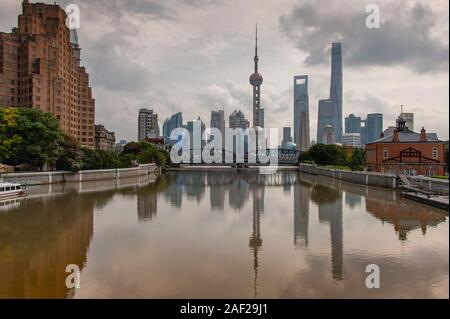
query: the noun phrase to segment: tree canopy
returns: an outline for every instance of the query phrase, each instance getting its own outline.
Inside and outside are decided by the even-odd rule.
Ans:
[[[47,163],[54,163],[59,157],[63,150],[61,146],[64,140],[64,133],[60,130],[58,121],[49,113],[45,113],[37,109],[29,108],[5,108],[0,110],[0,161],[12,165],[24,164],[33,169],[41,167]]]
[[[333,144],[329,145],[321,144],[316,144],[311,147],[308,151],[304,152],[300,155],[299,162],[313,162],[316,164],[324,166],[338,166],[351,168],[353,170],[362,170],[364,165],[364,150],[360,148],[355,148],[347,146],[342,146]]]

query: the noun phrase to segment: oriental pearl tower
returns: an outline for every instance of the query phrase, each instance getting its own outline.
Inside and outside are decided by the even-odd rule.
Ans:
[[[258,71],[258,59],[259,61],[257,50],[257,26],[256,24],[255,39],[255,45],[254,68],[254,72],[249,79],[250,83],[253,87],[253,127],[262,127],[264,122],[263,115],[261,112],[260,103],[260,87],[263,82],[263,77]]]

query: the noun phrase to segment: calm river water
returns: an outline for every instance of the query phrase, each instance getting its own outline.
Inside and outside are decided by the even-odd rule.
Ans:
[[[0,203],[0,298],[312,298],[449,297],[449,222],[445,212],[404,199],[396,192],[350,184],[287,170],[271,175],[259,175],[257,171],[213,170],[172,171],[159,177],[32,187],[28,197],[12,203]],[[380,267],[380,289],[366,289],[366,267],[371,263]],[[81,270],[79,289],[66,288],[67,264],[77,264]]]

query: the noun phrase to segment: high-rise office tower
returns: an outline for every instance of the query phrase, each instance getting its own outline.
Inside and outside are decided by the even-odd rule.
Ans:
[[[342,137],[342,144],[345,145],[353,147],[361,147],[361,142],[360,133],[344,133]]]
[[[292,141],[291,131],[291,127],[283,127],[283,134],[282,145],[286,145],[287,143]]]
[[[205,143],[204,135],[205,129],[206,131],[206,126],[199,116],[197,120],[189,121],[187,123],[187,127],[186,127],[190,135],[191,141],[191,147],[195,146],[194,145],[194,140],[196,145],[203,147]],[[200,135],[200,139],[194,139],[194,127],[198,125],[200,129],[199,133]]]
[[[323,138],[323,133],[326,126],[328,125],[332,127],[334,122],[333,119],[334,112],[333,111],[333,105],[331,100],[329,99],[325,99],[327,100],[319,100],[318,113],[317,136],[317,143],[324,143]]]
[[[297,149],[301,151],[305,151],[309,148],[310,144],[309,127],[309,107],[308,84],[308,75],[302,75],[300,76],[294,76],[294,142],[297,146]]]
[[[249,122],[247,119],[246,120],[244,115],[240,110],[238,111],[233,111],[229,117],[229,127],[234,129],[239,128],[246,130],[248,127],[249,129]]]
[[[23,107],[36,108],[52,114],[57,119],[62,130],[73,138],[83,147],[94,148],[95,103],[89,83],[89,76],[85,68],[80,65],[80,49],[76,30],[70,30],[66,25],[66,12],[59,6],[55,4],[33,3],[24,0],[22,4],[22,13],[18,18],[18,27],[13,29],[11,33],[0,33],[0,107]]]
[[[151,138],[158,137],[160,134],[158,120],[158,115],[150,109],[141,108],[139,111],[138,120],[138,140],[140,141],[146,138]]]
[[[368,143],[368,122],[366,118],[365,120],[361,120],[361,131],[360,136],[361,142],[361,146],[366,146],[364,145]]]
[[[263,79],[262,75],[258,71],[258,61],[259,61],[257,49],[257,28],[256,26],[255,41],[255,45],[254,68],[254,73],[250,76],[249,81],[253,88],[253,127],[260,126],[261,128],[264,121],[261,117],[264,113],[261,113],[260,96],[260,89],[262,82],[263,84]]]
[[[383,114],[379,113],[373,113],[367,115],[366,125],[367,129],[367,142],[365,143],[369,143],[380,138],[380,135],[383,131]]]
[[[163,128],[163,136],[165,140],[166,143],[173,144],[177,141],[175,140],[170,140],[170,135],[171,133],[174,129],[183,127],[183,119],[182,114],[183,113],[179,112],[174,114],[169,118],[168,118],[164,121]]]
[[[323,130],[322,137],[322,143],[327,145],[330,144],[334,144],[336,143],[335,132],[331,125],[326,125]]]
[[[345,133],[361,133],[361,117],[358,117],[353,114],[350,114],[349,116],[345,118]]]
[[[219,130],[221,132],[222,136],[222,147],[224,147],[225,139],[225,123],[224,112],[223,110],[219,110],[217,111],[211,111],[211,122],[210,124],[211,128],[215,128]]]
[[[333,123],[331,124],[335,132],[336,142],[340,143],[341,141],[343,128],[342,127],[342,101],[343,85],[342,62],[342,43],[332,43],[331,73],[330,98],[333,104]]]
[[[414,113],[406,113],[402,112],[396,121],[396,126],[398,126],[398,122],[400,119],[401,118],[405,121],[405,125],[409,130],[414,131]]]

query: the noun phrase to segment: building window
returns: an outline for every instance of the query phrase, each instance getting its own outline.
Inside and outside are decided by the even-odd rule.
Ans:
[[[433,159],[437,159],[438,157],[438,150],[435,146],[432,151],[432,157]]]
[[[389,150],[388,148],[384,148],[383,151],[383,158],[386,159],[389,157]]]

